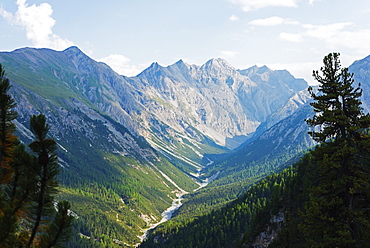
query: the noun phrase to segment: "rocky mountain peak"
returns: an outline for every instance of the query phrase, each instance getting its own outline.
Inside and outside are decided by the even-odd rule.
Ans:
[[[209,60],[201,66],[187,64],[182,60],[165,67],[155,62],[136,77],[124,78],[115,73],[103,63],[99,63],[88,57],[78,47],[70,47],[62,52],[52,51],[39,52],[42,58],[48,57],[46,67],[51,64],[64,69],[51,71],[53,77],[68,89],[71,87],[91,104],[97,104],[102,111],[111,115],[135,134],[143,135],[148,141],[155,140],[171,140],[176,139],[178,134],[194,142],[202,142],[205,136],[217,144],[232,149],[241,144],[250,133],[254,132],[259,124],[280,107],[294,94],[289,87],[283,87],[288,82],[281,82],[281,86],[275,84],[281,80],[273,82],[268,80],[260,83],[242,74],[222,58],[214,58]],[[253,73],[257,75],[276,72],[266,67],[255,67]],[[158,131],[153,133],[153,128]]]
[[[158,62],[153,62],[153,63],[138,75],[138,76],[143,75],[150,73],[155,73],[157,71],[165,67],[162,67],[161,64],[160,66]]]
[[[181,59],[179,60],[174,64],[179,65],[188,65]]]
[[[208,60],[202,67],[201,65],[201,69],[208,70],[216,70],[225,69],[230,70],[234,70],[236,69],[232,66],[225,60],[221,58],[215,58]]]
[[[63,51],[62,54],[66,57],[69,62],[66,61],[66,63],[72,62],[73,65],[76,70],[83,74],[87,74],[95,72],[95,71],[98,67],[98,63],[87,55],[81,50],[77,47],[75,46],[71,46]]]
[[[253,66],[247,69],[241,70],[238,71],[241,73],[241,74],[251,78],[252,77],[258,75],[263,75],[263,74],[267,75],[273,73],[273,72],[270,68],[265,65],[264,65],[260,67],[256,65]]]
[[[84,60],[79,62],[82,62],[80,63],[88,61],[93,61],[93,59],[92,59],[88,56],[81,50],[78,47],[74,46],[73,46],[66,49],[61,53],[65,54],[69,59],[76,60],[82,60],[80,59]]]
[[[84,53],[76,46],[72,46],[68,48],[63,51],[64,53],[68,53],[79,54]]]
[[[293,92],[297,92],[305,89],[309,86],[306,81],[302,79],[297,79],[286,70],[272,70],[268,67],[264,65],[264,66],[260,67],[256,66],[253,66],[247,69],[242,70],[238,70],[239,74],[249,77],[253,81],[260,85],[264,85],[267,87],[274,87],[272,88],[281,87],[287,88]]]
[[[238,71],[225,60],[221,58],[214,58],[209,60],[199,68],[199,76],[204,79],[204,78],[221,79],[221,81],[224,81],[230,78],[234,79],[231,81],[234,81],[235,78],[239,78],[241,76]]]
[[[174,64],[171,66],[175,66],[182,70],[189,70],[191,67],[192,66],[188,64],[181,59]]]
[[[274,72],[272,71],[274,70],[272,70],[268,67],[265,65],[262,66],[257,68],[259,69],[255,72],[258,74],[261,75],[269,75]]]
[[[159,62],[153,62],[152,64],[136,76],[139,78],[145,78],[147,77],[152,79],[157,77],[159,75],[163,73],[163,69],[166,68],[157,63]],[[151,81],[150,79],[149,81]]]
[[[351,72],[355,71],[359,71],[361,75],[362,74],[365,72],[367,73],[365,74],[369,74],[368,70],[370,69],[370,55],[360,60],[355,61],[349,68],[349,69]],[[359,75],[354,75],[357,76]]]

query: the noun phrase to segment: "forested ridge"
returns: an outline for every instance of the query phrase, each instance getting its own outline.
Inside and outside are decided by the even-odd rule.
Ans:
[[[359,99],[362,93],[360,86],[355,86],[352,74],[348,72],[348,68],[341,68],[339,54],[333,53],[323,58],[324,66],[320,69],[321,73],[314,71],[314,78],[321,83],[317,92],[310,88],[309,90],[314,100],[311,104],[317,114],[305,121],[314,128],[309,133],[319,144],[299,161],[280,173],[269,176],[253,186],[241,197],[222,208],[200,217],[185,221],[172,221],[165,223],[152,234],[142,247],[190,247],[220,247],[253,247],[258,244],[262,247],[370,247],[370,207],[370,138],[369,134],[370,116],[364,113]]]
[[[305,210],[310,203],[310,195],[315,187],[321,182],[317,176],[319,167],[309,152],[298,162],[278,174],[270,175],[253,186],[241,197],[222,208],[200,217],[177,223],[176,218],[161,225],[152,234],[140,247],[251,247],[261,241],[261,233],[268,237],[262,241],[270,243],[268,247],[332,247],[323,245],[319,246],[311,245],[309,241],[311,235],[305,236],[304,229],[306,222]],[[362,208],[370,203],[370,198],[367,194],[357,195],[356,206]],[[369,247],[370,239],[366,228],[362,227],[361,247]],[[274,217],[283,214],[282,222],[270,222]],[[370,215],[370,209],[366,209],[363,213],[369,221]],[[349,245],[337,246],[340,247],[354,247]],[[324,230],[328,227],[320,226]]]
[[[279,207],[275,205],[277,202],[281,204],[281,195],[285,186],[285,181],[289,178],[293,176],[294,172],[292,169],[287,169],[279,174],[275,174],[269,176],[250,188],[243,196],[233,201],[221,209],[215,210],[210,213],[195,219],[189,219],[183,222],[178,222],[171,220],[158,227],[152,235],[139,247],[233,247],[238,245],[240,238],[245,234],[246,230],[250,230],[254,221],[256,214],[260,212],[265,207],[274,205],[275,212],[279,211]]]

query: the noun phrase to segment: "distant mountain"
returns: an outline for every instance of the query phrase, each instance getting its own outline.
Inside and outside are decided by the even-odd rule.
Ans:
[[[167,67],[162,67],[155,63],[136,77],[129,79],[131,85],[147,96],[151,96],[154,103],[143,103],[149,108],[151,113],[155,114],[169,126],[186,137],[195,135],[189,129],[193,129],[208,137],[217,144],[232,149],[241,144],[244,139],[237,139],[241,136],[246,136],[254,132],[260,123],[266,120],[268,116],[280,108],[297,92],[307,88],[307,83],[303,80],[298,80],[285,71],[275,71],[269,70],[261,76],[260,70],[252,71],[246,76],[244,71],[239,71],[234,68],[223,59],[211,59],[201,66],[189,65],[180,60],[176,63]],[[253,81],[252,77],[261,77],[265,79]]]
[[[350,73],[351,72],[355,74],[354,75],[355,84],[360,84],[363,91],[362,100],[363,106],[365,111],[368,113],[370,112],[370,55],[365,58],[360,60],[355,61],[349,68]]]
[[[12,84],[11,93],[17,103],[16,110],[19,116],[15,122],[19,138],[27,144],[32,140],[32,134],[29,129],[29,117],[33,114],[44,113],[47,117],[51,137],[57,141],[59,147],[58,152],[62,169],[60,179],[62,183],[61,197],[66,198],[72,202],[72,208],[79,217],[77,227],[78,232],[87,237],[112,234],[114,239],[134,245],[141,240],[137,237],[145,227],[149,227],[149,223],[158,222],[161,218],[161,214],[181,192],[192,190],[198,186],[194,181],[154,150],[143,137],[134,132],[137,123],[130,121],[131,117],[118,103],[118,94],[111,86],[122,83],[121,77],[104,64],[95,62],[75,48],[70,48],[63,52],[58,52],[47,49],[31,49],[27,48],[8,53],[0,53],[0,59]]]
[[[213,186],[220,185],[227,183],[233,183],[244,180],[248,178],[258,177],[262,175],[266,176],[270,174],[285,168],[294,161],[299,159],[299,157],[311,147],[315,146],[315,143],[308,134],[308,127],[304,119],[310,118],[314,113],[312,108],[308,102],[299,107],[289,116],[275,124],[249,143],[243,146],[235,152],[231,154],[221,162],[215,164],[207,168],[204,173],[208,170],[210,174],[220,171],[222,172],[217,181],[213,183]]]
[[[251,138],[237,149],[224,156],[219,160],[203,169],[201,178],[207,178],[213,175],[217,175],[217,179],[215,180],[206,187],[186,196],[187,200],[178,212],[179,218],[192,218],[209,212],[220,207],[242,195],[249,187],[270,174],[283,170],[299,159],[306,151],[315,145],[315,143],[308,134],[308,127],[305,120],[314,114],[312,107],[309,104],[309,98],[306,98],[308,91],[302,91],[291,98],[282,109],[274,114],[265,122],[260,125],[252,138]],[[275,121],[280,118],[284,118],[280,121]],[[202,208],[198,207],[201,204]]]
[[[317,179],[312,171],[312,162],[308,155],[295,164],[305,150],[315,144],[307,133],[308,127],[304,119],[312,117],[315,113],[310,105],[311,100],[306,91],[301,91],[291,98],[283,107],[268,117],[266,121],[259,126],[252,139],[250,139],[238,149],[222,160],[207,167],[203,172],[211,174],[219,171],[218,178],[205,188],[193,193],[192,197],[180,208],[179,215],[169,223],[158,228],[141,247],[181,247],[185,244],[194,247],[271,247],[282,247],[305,246],[304,237],[299,229],[301,212],[312,192],[308,190]],[[355,87],[360,84],[363,91],[362,101],[364,109],[368,113],[370,104],[369,93],[370,56],[355,62],[349,68],[354,75]],[[235,194],[235,188],[246,186],[244,192],[239,193],[240,197],[233,199],[230,195]],[[223,207],[219,207],[220,199],[224,199]],[[294,164],[290,169],[282,170]],[[208,211],[203,210],[208,207]]]
[[[308,127],[305,122],[306,119],[314,115],[313,108],[309,105],[311,98],[307,90],[303,90],[297,92],[277,110],[272,113],[265,121],[260,124],[251,138],[234,153],[230,154],[224,161],[215,164],[209,167],[206,171],[222,171],[226,178],[221,180],[222,173],[217,183],[222,183],[222,180],[237,181],[246,175],[253,176],[250,171],[266,170],[272,172],[283,165],[297,154],[311,147],[315,144],[308,134]],[[355,88],[359,83],[363,92],[362,99],[362,105],[366,112],[370,111],[370,56],[360,60],[356,61],[348,68],[354,74]],[[285,83],[286,87],[290,88],[295,87],[297,79],[294,79],[287,71],[283,71],[278,75],[271,75],[271,70],[264,66],[259,68],[255,66],[239,72],[248,76],[255,82],[263,82],[275,76],[275,81],[280,81]],[[231,180],[230,177],[236,177]]]
[[[204,179],[219,172],[218,178],[214,181],[203,191],[198,191],[192,195],[179,211],[180,216],[185,214],[191,217],[199,215],[197,211],[197,204],[202,204],[208,206],[212,209],[215,201],[214,194],[219,199],[234,199],[250,186],[252,182],[255,182],[270,174],[285,168],[298,159],[308,149],[316,144],[307,133],[309,129],[304,119],[311,118],[314,114],[312,107],[308,104],[312,101],[307,90],[303,90],[298,92],[287,101],[281,108],[270,115],[266,121],[262,122],[252,136],[236,150],[231,152],[218,161],[209,166],[202,171]],[[362,101],[365,111],[369,113],[370,100],[369,93],[370,81],[368,76],[370,69],[370,56],[355,62],[349,67],[350,71],[354,73],[355,86],[360,84],[363,91]],[[258,67],[253,67],[247,70],[243,70],[245,74],[251,76],[256,81],[261,80],[263,74],[269,71],[267,67],[262,67],[261,71]],[[259,72],[256,77],[251,74]],[[192,210],[194,214],[189,214]]]
[[[198,178],[202,168],[214,163],[212,154],[228,153],[252,136],[254,158],[267,153],[275,146],[278,152],[290,146],[294,152],[295,146],[302,140],[300,136],[303,127],[296,131],[291,127],[297,124],[297,118],[305,113],[304,106],[308,98],[302,90],[307,88],[307,82],[295,78],[286,71],[274,71],[264,67],[255,67],[245,70],[237,70],[222,59],[212,59],[200,66],[186,64],[181,60],[167,67],[154,63],[136,77],[126,77],[118,74],[105,64],[94,61],[74,46],[60,52],[47,49],[22,48],[11,52],[0,52],[0,60],[12,85],[12,94],[16,101],[19,118],[15,121],[21,141],[29,143],[33,136],[28,128],[29,116],[38,113],[45,114],[51,127],[51,136],[58,142],[60,162],[63,168],[61,177],[62,185],[62,195],[73,203],[73,210],[81,217],[78,226],[81,235],[98,237],[110,234],[112,239],[132,244],[138,243],[142,229],[160,220],[162,213],[178,195],[195,190],[202,181]],[[242,172],[246,167],[237,168],[237,164],[220,175],[221,180],[229,171]],[[289,133],[294,135],[281,142],[279,135]],[[217,172],[217,167],[209,167],[208,173]],[[267,170],[279,168],[278,163]],[[281,126],[272,127],[277,123],[287,123]],[[240,159],[250,159],[240,153]],[[303,112],[294,112],[302,106]],[[240,151],[249,145],[244,144]],[[261,144],[268,145],[268,149]]]

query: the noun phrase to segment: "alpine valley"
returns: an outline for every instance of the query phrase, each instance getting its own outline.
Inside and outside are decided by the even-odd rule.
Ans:
[[[286,70],[272,70],[265,66],[238,70],[222,59],[211,59],[201,66],[188,64],[181,60],[167,67],[154,63],[134,78],[116,74],[107,64],[94,61],[75,46],[62,51],[44,49],[24,48],[9,52],[0,52],[0,61],[12,85],[11,94],[16,101],[18,117],[15,122],[20,140],[27,144],[33,139],[29,126],[30,115],[44,113],[50,126],[50,135],[58,144],[58,154],[62,172],[59,177],[61,183],[59,198],[70,201],[76,218],[72,238],[66,247],[136,247],[153,231],[154,227],[164,228],[176,222],[184,225],[232,205],[253,185],[270,175],[281,171],[293,164],[311,147],[315,144],[308,134],[305,120],[314,114],[310,104],[310,96],[307,90],[308,84],[302,79],[295,78]],[[363,89],[363,106],[368,113],[370,106],[370,57],[354,62],[350,69]],[[162,242],[163,237],[152,235],[143,245],[148,248],[154,242]],[[234,240],[229,240],[230,246],[240,237],[239,233]],[[167,224],[162,223],[173,215],[173,219]],[[239,226],[241,234],[247,231]]]

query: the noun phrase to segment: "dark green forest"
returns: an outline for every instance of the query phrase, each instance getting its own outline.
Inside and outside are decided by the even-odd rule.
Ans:
[[[249,247],[260,244],[261,240],[270,247],[369,247],[370,239],[370,185],[370,138],[368,128],[370,124],[370,116],[364,113],[359,99],[362,93],[360,86],[354,87],[353,75],[340,65],[339,54],[333,53],[324,58],[324,66],[320,69],[321,73],[314,71],[314,78],[321,83],[317,92],[308,88],[314,100],[311,104],[316,114],[311,118],[305,119],[312,130],[308,133],[320,144],[305,155],[302,159],[280,173],[269,176],[250,188],[243,196],[221,208],[199,217],[182,221],[171,220],[158,228],[140,247]]]
[[[252,232],[251,228],[255,220],[255,216],[267,207],[274,206],[273,213],[277,213],[280,209],[278,205],[282,203],[281,196],[286,184],[285,181],[294,175],[293,169],[287,169],[279,174],[275,174],[269,176],[250,188],[243,196],[233,201],[226,206],[198,218],[192,219],[182,222],[177,222],[171,220],[158,227],[146,241],[139,247],[233,247],[237,245],[241,237],[245,234],[246,230]]]

